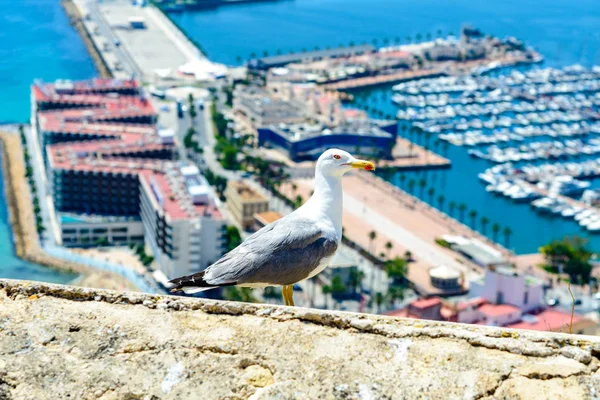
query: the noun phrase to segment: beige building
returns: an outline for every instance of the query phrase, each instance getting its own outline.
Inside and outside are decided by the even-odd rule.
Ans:
[[[250,187],[242,181],[229,181],[225,194],[228,206],[231,213],[237,224],[245,230],[249,229],[254,224],[254,214],[261,213],[268,211],[269,207],[269,203],[267,198]]]

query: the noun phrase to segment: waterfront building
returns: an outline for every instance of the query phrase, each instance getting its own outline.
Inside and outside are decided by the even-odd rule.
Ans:
[[[244,86],[238,85],[234,92],[233,110],[235,114],[242,115],[254,128],[267,125],[285,123],[303,123],[307,118],[302,105],[294,101],[287,101],[281,98],[278,98],[265,89],[257,86]]]
[[[61,232],[63,245],[71,247],[83,247],[93,245],[102,245],[113,244],[119,246],[124,246],[132,244],[144,244],[144,238],[143,225],[141,219],[137,216],[108,216],[62,213],[58,213],[57,217],[61,227]]]
[[[228,207],[231,214],[237,224],[244,230],[250,229],[255,224],[255,214],[261,214],[267,212],[269,208],[269,201],[265,196],[253,189],[249,185],[242,181],[229,181],[225,193]]]
[[[250,70],[265,71],[272,68],[281,67],[289,64],[307,61],[313,61],[336,58],[347,57],[371,53],[375,51],[375,47],[371,45],[360,45],[356,46],[344,47],[333,49],[317,50],[313,51],[290,54],[270,56],[269,57],[257,58],[249,60],[247,65]]]
[[[141,215],[146,241],[159,265],[161,270],[169,279],[198,272],[218,260],[224,252],[225,245],[224,232],[227,224],[216,205],[207,181],[201,176],[196,166],[180,167],[173,165],[164,172],[147,170],[140,173],[140,190]]]
[[[543,306],[543,282],[539,279],[532,276],[524,275],[517,272],[514,268],[506,266],[490,266],[483,277],[471,282],[470,289],[470,294],[474,297],[481,297],[493,304],[509,304],[516,307],[523,312],[528,312],[538,309]]]
[[[281,151],[294,162],[317,159],[322,152],[329,148],[338,148],[353,153],[378,158],[391,158],[393,148],[395,144],[397,127],[396,123],[384,124],[380,125],[370,120],[350,120],[332,128],[319,124],[275,125],[258,129],[258,146],[272,147]]]
[[[199,271],[218,259],[224,252],[223,234],[226,223],[218,208],[218,202],[209,186],[196,167],[176,162],[176,145],[173,131],[156,128],[156,114],[135,83],[100,80],[98,90],[94,90],[94,81],[83,83],[36,84],[32,89],[34,104],[34,129],[43,147],[53,207],[58,213],[60,240],[65,246],[122,245],[143,242],[150,249],[158,268],[165,277],[171,278]]]

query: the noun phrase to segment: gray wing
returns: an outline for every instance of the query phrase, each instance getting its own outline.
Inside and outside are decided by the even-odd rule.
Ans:
[[[337,249],[337,239],[332,235],[325,234],[309,219],[295,216],[291,214],[263,228],[251,236],[239,246],[227,254],[204,271],[204,280],[209,284],[216,285],[262,283],[276,285],[287,285],[295,283],[307,278],[314,269],[318,267],[322,259],[333,255]]]

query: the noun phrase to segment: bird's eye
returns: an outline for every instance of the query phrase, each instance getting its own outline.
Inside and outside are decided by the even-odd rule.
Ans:
[[[336,154],[334,154],[333,157],[334,159],[338,160],[342,157],[340,155]]]

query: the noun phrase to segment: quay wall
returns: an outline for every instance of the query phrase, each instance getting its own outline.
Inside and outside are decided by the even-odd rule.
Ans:
[[[185,45],[196,50],[201,57],[208,57],[207,53],[200,44],[172,19],[168,12],[159,6],[154,6],[153,4],[152,9],[153,14],[158,18],[160,18],[165,25],[174,32],[177,37],[177,39],[185,43]]]
[[[106,62],[102,56],[100,51],[97,47],[94,40],[92,40],[90,31],[89,33],[82,21],[82,17],[78,8],[72,0],[61,0],[61,4],[72,24],[81,37],[88,52],[98,72],[100,77],[107,78],[112,78],[113,76]]]

